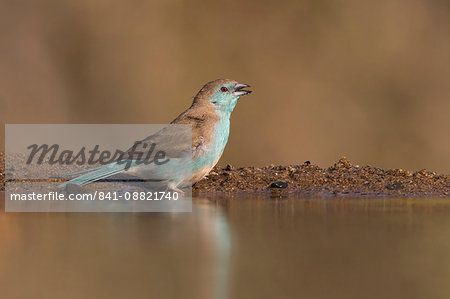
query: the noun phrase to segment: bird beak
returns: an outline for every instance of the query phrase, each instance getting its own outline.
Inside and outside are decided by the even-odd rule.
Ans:
[[[245,88],[250,87],[249,85],[245,84],[238,83],[234,86],[234,90],[233,95],[236,96],[241,96],[246,95],[251,93],[253,91],[247,90],[242,90]]]

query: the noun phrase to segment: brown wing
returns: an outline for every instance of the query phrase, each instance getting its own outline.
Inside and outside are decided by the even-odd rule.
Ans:
[[[136,145],[131,147],[126,152],[125,159],[129,158],[134,159],[146,157],[151,149],[154,156],[157,151],[164,151],[166,158],[186,157],[196,153],[206,144],[208,144],[216,122],[218,117],[213,108],[206,105],[193,105],[181,114],[169,125],[165,127],[156,133],[140,141]],[[177,126],[179,125],[191,125],[189,126]],[[190,130],[192,134],[189,134]]]

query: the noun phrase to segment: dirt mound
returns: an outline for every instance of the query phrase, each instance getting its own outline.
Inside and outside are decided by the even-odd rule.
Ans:
[[[196,184],[192,189],[200,191],[248,191],[279,190],[279,192],[296,191],[307,194],[340,195],[383,195],[406,196],[449,196],[450,190],[450,176],[437,174],[431,171],[424,170],[412,172],[401,169],[384,170],[376,167],[352,165],[346,158],[342,158],[331,167],[324,169],[312,164],[308,161],[301,165],[279,166],[270,166],[261,168],[249,167],[234,169],[229,164],[225,167],[215,167],[207,177]]]
[[[373,166],[360,166],[351,164],[346,158],[342,158],[332,166],[325,169],[312,164],[308,161],[301,165],[279,166],[272,165],[260,168],[246,167],[234,169],[230,164],[225,167],[216,166],[208,176],[193,186],[193,192],[212,191],[232,192],[241,191],[268,191],[280,193],[294,191],[299,193],[319,195],[354,195],[365,196],[382,195],[405,196],[431,196],[450,197],[450,176],[437,174],[431,171],[424,170],[412,172],[401,169],[384,170]],[[0,190],[4,190],[5,175],[4,168],[4,154],[0,152]]]

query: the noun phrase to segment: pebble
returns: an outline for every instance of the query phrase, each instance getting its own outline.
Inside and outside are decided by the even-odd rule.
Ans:
[[[274,188],[283,189],[288,187],[288,183],[285,181],[280,180],[273,182],[270,186],[270,188]]]
[[[386,185],[386,187],[385,188],[389,190],[399,190],[404,188],[404,186],[399,182],[394,182],[396,183]]]

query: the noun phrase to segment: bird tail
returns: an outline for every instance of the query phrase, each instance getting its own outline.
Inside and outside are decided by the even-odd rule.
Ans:
[[[98,169],[102,168],[104,166],[98,166],[100,167],[91,168],[78,171],[69,173],[61,174],[55,176],[51,176],[50,179],[60,179],[73,176],[76,175],[82,174],[87,172],[91,172]]]
[[[67,184],[75,184],[81,186],[103,179],[119,173],[125,170],[127,166],[126,163],[112,163],[103,166],[91,169],[90,168],[91,172],[80,176],[62,184],[58,185],[58,188],[64,189]],[[89,170],[85,170],[83,171],[77,172],[70,174],[73,175],[79,173],[83,173]]]

